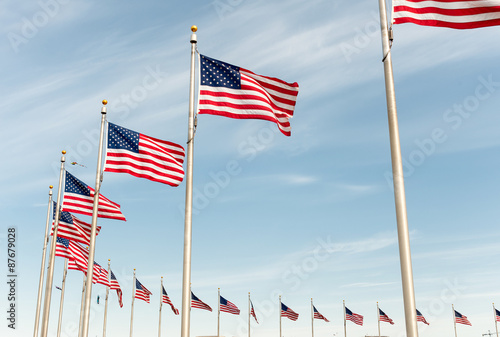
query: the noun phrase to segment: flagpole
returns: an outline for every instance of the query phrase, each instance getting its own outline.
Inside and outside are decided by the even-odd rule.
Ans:
[[[53,282],[54,267],[55,259],[55,255],[56,241],[59,221],[60,213],[60,203],[63,179],[65,162],[65,157],[66,151],[63,150],[62,152],[60,173],[58,190],[56,202],[57,205],[56,210],[54,227],[53,234],[51,241],[49,257],[48,269],[47,273],[45,294],[44,303],[44,309],[42,319],[41,337],[47,337],[49,320],[51,298]]]
[[[107,314],[108,302],[109,293],[110,287],[110,259],[108,259],[108,284],[106,288],[105,308],[104,312],[103,327],[103,337],[107,336],[106,335]]]
[[[43,284],[45,271],[46,253],[48,241],[49,229],[49,225],[51,216],[52,202],[52,197],[53,193],[52,189],[53,187],[51,184],[49,187],[49,197],[47,214],[44,241],[42,256],[41,267],[39,282],[36,311],[33,337],[37,337],[38,335],[39,323],[41,303],[43,288]]]
[[[130,331],[130,337],[132,337],[133,327],[133,313],[135,293],[136,283],[136,269],[134,269],[133,279],[132,288],[132,297],[131,308],[131,312]]]
[[[495,303],[492,303],[493,307],[494,320],[495,324],[496,332],[496,336],[499,337],[498,333],[498,329],[496,315],[496,310],[494,304]]]
[[[457,337],[456,321],[456,316],[454,306],[452,303],[453,320],[454,324],[455,337]]]
[[[183,268],[182,304],[181,325],[181,337],[190,337],[190,301],[191,297],[190,293],[191,273],[191,255],[192,233],[192,211],[193,189],[193,161],[194,139],[195,122],[194,113],[195,77],[195,60],[197,40],[196,32],[198,27],[192,25],[191,29],[192,33],[190,38],[191,48],[190,82],[189,97],[188,139],[187,144],[186,173],[185,171],[186,188],[185,211],[184,247]]]
[[[344,335],[345,337],[347,336],[346,331],[346,315],[345,304],[345,300],[343,300],[343,304],[344,318]]]
[[[158,337],[161,337],[161,316],[162,308],[163,290],[163,277],[161,277],[161,281],[160,298],[159,315],[159,322],[158,333]]]
[[[385,0],[379,0],[380,20],[383,52],[383,56],[387,106],[391,152],[393,180],[395,201],[397,224],[398,237],[400,260],[406,328],[407,337],[418,337],[418,333],[416,317],[416,309],[411,258],[409,234],[404,183],[404,179],[399,134],[392,64],[392,60],[389,39],[388,25]]]
[[[281,299],[281,295],[279,295],[279,311],[278,309],[279,313],[279,326],[280,336],[278,337],[282,337],[282,325],[281,318],[282,314],[281,316],[282,306]]]
[[[218,315],[217,332],[217,336],[220,337],[220,288],[218,288]]]
[[[81,328],[83,317],[84,302],[85,296],[86,280],[86,276],[84,272],[83,279],[82,291],[81,304],[80,313],[79,328],[79,332],[78,337],[81,337],[82,330]]]
[[[314,337],[314,315],[313,304],[313,300],[311,297],[311,315],[312,337]]]
[[[379,337],[381,337],[380,326],[380,313],[378,303],[377,301],[377,310],[378,326],[378,331]]]
[[[57,337],[61,337],[60,336],[62,321],[63,307],[65,288],[65,284],[66,280],[67,272],[68,259],[65,259],[65,263],[63,272],[63,276],[61,292],[59,315],[57,333]]]
[[[98,151],[98,159],[97,164],[95,186],[93,207],[91,229],[88,261],[86,287],[83,319],[82,324],[82,337],[88,337],[89,319],[90,314],[91,296],[92,289],[93,267],[95,253],[96,231],[97,226],[98,206],[101,182],[102,174],[101,175],[103,139],[106,119],[107,107],[106,109],[107,100],[102,101],[103,106],[101,109],[101,120],[100,135]]]
[[[250,337],[250,331],[251,325],[250,327],[251,315],[251,305],[250,296],[250,292],[248,292],[248,337]]]

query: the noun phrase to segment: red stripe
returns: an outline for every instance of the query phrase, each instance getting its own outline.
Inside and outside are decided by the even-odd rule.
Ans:
[[[410,6],[394,6],[394,12],[408,12],[418,14],[439,14],[449,16],[455,16],[457,17],[462,16],[477,15],[491,13],[495,13],[500,12],[500,6],[474,7],[455,9],[432,7],[415,8]]]
[[[407,17],[402,18],[395,18],[394,24],[398,24],[407,23],[412,23],[425,26],[432,26],[449,28],[458,29],[471,29],[487,27],[500,25],[500,19],[496,19],[483,21],[456,23],[449,22],[436,20],[420,20]]]

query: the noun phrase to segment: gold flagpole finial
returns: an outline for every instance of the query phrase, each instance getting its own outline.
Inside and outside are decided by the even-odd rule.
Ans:
[[[62,150],[62,154],[65,155],[66,153],[66,151],[64,150]]]
[[[107,105],[108,102],[105,98],[102,102],[103,105]]]
[[[163,279],[163,276],[161,276],[161,279]]]
[[[108,262],[110,262],[110,259],[108,259]]]
[[[49,188],[52,189],[53,187],[53,185],[50,185]]]
[[[194,33],[197,32],[198,28],[196,25],[194,25],[191,27],[191,31]]]

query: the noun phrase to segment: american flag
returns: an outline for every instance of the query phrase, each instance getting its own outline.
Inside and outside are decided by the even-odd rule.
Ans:
[[[62,212],[61,210],[60,215],[57,236],[65,238],[88,245],[90,244],[91,225],[84,222],[80,220],[68,212]],[[56,204],[54,201],[53,214],[53,219],[55,220],[56,208]],[[98,235],[101,229],[101,226],[96,226],[96,235]],[[53,235],[54,224],[55,222],[53,220],[51,235]]]
[[[286,317],[293,321],[295,321],[298,319],[299,315],[290,308],[285,305],[286,304],[281,303],[281,317]]]
[[[429,0],[425,1],[419,0],[393,0],[394,18],[394,23],[398,24],[410,22],[418,25],[444,27],[458,29],[469,29],[500,25],[500,0],[475,0],[471,1],[459,0]]]
[[[225,312],[233,314],[238,315],[240,314],[240,310],[231,302],[220,296],[220,310],[221,312]]]
[[[326,317],[319,313],[317,309],[316,309],[313,304],[313,318],[316,319],[320,319],[326,321],[324,322],[329,322],[329,321]]]
[[[207,310],[211,312],[212,310],[212,308],[207,304],[203,302],[191,292],[191,308],[197,308]]]
[[[148,303],[150,303],[150,295],[152,295],[152,293],[145,287],[141,284],[137,278],[136,279],[136,286],[134,298],[140,299],[147,302]]]
[[[358,314],[354,313],[346,307],[345,306],[345,310],[346,320],[349,320],[353,322],[358,325],[363,325],[363,316]]]
[[[122,295],[122,291],[120,286],[113,272],[110,269],[110,289],[114,289],[116,290],[119,301],[120,308],[121,307],[123,307]]]
[[[379,321],[391,323],[389,324],[394,325],[394,321],[386,314],[380,309],[379,310]]]
[[[200,55],[201,67],[201,79],[199,97],[199,113],[217,115],[239,119],[260,119],[275,122],[282,133],[288,136],[292,135],[289,120],[293,115],[299,88],[298,83],[288,83],[276,78],[258,75],[246,69]]]
[[[94,261],[94,266],[96,266],[96,264],[99,268],[99,276],[97,280],[97,283],[110,287],[109,275],[108,271],[97,263],[95,262]]]
[[[500,311],[498,311],[495,307],[494,311],[495,309],[495,318],[497,322],[500,322]]]
[[[56,243],[55,256],[57,256],[69,259],[70,261],[73,260],[73,256],[71,254],[69,250],[69,240],[58,236],[56,239]]]
[[[68,172],[66,170],[65,185],[65,190],[64,192],[62,210],[65,211],[92,216],[94,196],[94,190],[89,186]],[[109,200],[101,194],[99,194],[98,213],[98,217],[121,220],[125,221],[126,220],[120,210],[120,205]]]
[[[259,323],[256,316],[256,312],[255,312],[253,304],[251,300],[250,299],[251,308],[250,313],[253,318],[254,316],[255,321],[258,323]]]
[[[417,316],[417,322],[419,321],[425,324],[429,325],[429,324],[426,320],[425,318],[417,308],[416,312]]]
[[[183,147],[174,143],[147,136],[108,122],[108,142],[105,163],[105,171],[110,172],[117,172],[128,173],[134,176],[174,186],[178,186],[182,181],[184,177],[184,173],[183,164],[185,155],[185,151]]]
[[[466,316],[461,314],[455,310],[454,309],[455,315],[455,322],[460,324],[469,325],[471,326],[472,325],[469,321]]]
[[[170,305],[171,308],[175,315],[179,315],[179,310],[174,306],[169,297],[163,286],[162,287],[162,302],[166,304]]]

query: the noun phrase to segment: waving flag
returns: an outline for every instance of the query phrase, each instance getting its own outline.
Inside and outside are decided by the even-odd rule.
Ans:
[[[90,241],[91,225],[84,222],[80,220],[68,212],[60,212],[60,218],[59,220],[57,236],[65,238],[88,245],[90,245]],[[56,209],[56,204],[54,201],[53,210],[53,219],[55,219]],[[98,235],[101,229],[101,226],[96,226],[96,235]],[[53,235],[54,225],[54,221],[53,221],[51,233],[50,235]]]
[[[110,269],[110,289],[112,289],[116,290],[119,301],[120,308],[121,307],[123,307],[122,295],[122,291],[120,286],[113,272]]]
[[[176,308],[175,308],[168,295],[163,286],[162,287],[162,303],[166,303],[166,304],[170,305],[171,308],[175,315],[179,315],[179,310]]]
[[[429,324],[426,320],[425,318],[417,308],[416,312],[417,316],[417,322],[419,321],[425,324],[429,325]]]
[[[299,87],[297,83],[288,83],[276,78],[258,75],[246,69],[200,55],[201,69],[201,79],[199,97],[199,113],[217,115],[239,119],[260,119],[275,122],[282,133],[288,136],[292,135],[289,120],[293,115]]]
[[[395,325],[394,324],[393,320],[380,309],[379,310],[379,321],[386,322],[390,323],[391,325]]]
[[[394,23],[398,24],[410,22],[419,25],[444,27],[458,29],[469,29],[500,25],[500,0],[445,0],[429,0],[425,1],[419,0],[393,0],[394,18]]]
[[[240,314],[240,310],[231,302],[220,296],[220,310],[221,312],[225,312],[233,314],[238,315]]]
[[[295,321],[298,319],[299,315],[290,308],[285,305],[286,304],[281,303],[281,317],[286,317],[293,321]]]
[[[212,308],[207,304],[203,302],[191,292],[191,308],[197,308],[207,310],[211,312],[212,310]]]
[[[495,318],[497,322],[500,322],[500,311],[495,308]]]
[[[110,286],[109,275],[108,271],[97,263],[95,261],[94,263],[94,268],[96,265],[99,269],[99,276],[97,279],[96,283],[98,283],[109,287]]]
[[[455,315],[455,322],[458,323],[471,326],[472,325],[469,321],[466,316],[461,314],[455,310],[454,309]]]
[[[184,148],[177,144],[150,137],[108,122],[108,141],[104,171],[128,173],[134,176],[174,186],[178,186],[182,181],[184,177],[184,172],[183,165],[185,154]]]
[[[147,302],[148,303],[150,303],[150,295],[152,295],[152,293],[145,287],[141,284],[137,278],[136,279],[136,288],[134,297],[138,299],[140,299]]]
[[[345,306],[345,310],[346,320],[349,320],[353,322],[358,325],[363,325],[363,316],[358,314],[354,313],[346,307]]]
[[[57,256],[69,259],[70,261],[73,260],[73,256],[71,254],[69,250],[69,240],[58,236],[56,239],[56,243],[55,256]]]
[[[253,318],[254,316],[255,321],[258,323],[259,323],[257,319],[255,310],[254,309],[252,301],[250,299],[251,309],[250,313]]]
[[[324,322],[329,322],[329,321],[326,317],[319,313],[315,307],[314,306],[313,304],[313,318],[316,319],[320,319],[326,321]]]
[[[92,216],[94,196],[95,192],[92,188],[66,171],[65,184],[65,189],[63,199],[62,211],[70,212]],[[98,213],[98,217],[121,220],[125,221],[126,220],[120,210],[120,205],[109,200],[101,194],[99,194]]]

